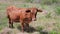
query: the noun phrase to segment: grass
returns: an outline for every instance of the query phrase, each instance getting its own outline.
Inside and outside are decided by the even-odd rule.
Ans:
[[[14,6],[27,8],[30,7],[36,7],[44,9],[48,11],[46,15],[44,15],[40,13],[37,14],[37,21],[35,21],[31,23],[30,22],[30,26],[32,26],[38,30],[40,30],[38,32],[42,33],[40,31],[44,30],[45,28],[46,32],[48,29],[48,33],[51,34],[56,34],[57,31],[58,33],[59,34],[60,34],[60,19],[57,14],[57,17],[56,15],[54,20],[54,18],[52,18],[51,14],[54,14],[49,12],[52,12],[51,10],[57,10],[57,11],[60,15],[60,11],[59,13],[60,9],[59,7],[55,9],[52,9],[55,7],[52,6],[46,5],[34,4],[29,3],[31,4],[27,3],[26,4],[24,3],[21,4],[17,4]],[[0,4],[0,31],[4,29],[2,28],[8,27],[8,20],[6,16],[6,7],[10,5],[8,4],[7,4],[3,3],[5,4]],[[14,25],[16,29],[18,25],[19,27],[20,23],[15,23]],[[49,30],[49,27],[52,28],[52,31]],[[56,11],[53,11],[54,12]]]
[[[32,3],[34,0],[26,0],[26,2],[28,2]]]
[[[56,14],[59,15],[60,15],[60,6],[56,7]]]
[[[57,32],[55,31],[50,31],[50,34],[57,34]]]

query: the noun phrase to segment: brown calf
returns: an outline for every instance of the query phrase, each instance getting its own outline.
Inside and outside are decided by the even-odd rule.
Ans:
[[[36,20],[36,16],[37,12],[42,12],[42,10],[38,10],[37,8],[17,8],[14,6],[9,6],[7,9],[7,14],[9,21],[9,27],[13,27],[13,22],[20,22],[21,24],[22,31],[24,31],[24,27],[27,26],[28,29],[29,27],[29,23],[32,21]]]

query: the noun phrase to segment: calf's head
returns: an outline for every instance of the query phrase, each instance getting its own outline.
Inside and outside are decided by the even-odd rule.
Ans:
[[[36,18],[37,12],[44,12],[40,9],[36,9],[38,8],[34,9],[37,11],[33,14],[33,19],[31,20],[36,21]]]

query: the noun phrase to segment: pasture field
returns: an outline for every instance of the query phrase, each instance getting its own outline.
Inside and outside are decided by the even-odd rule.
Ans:
[[[55,3],[50,5],[39,4],[35,3],[21,3],[17,2],[13,3],[1,2],[0,3],[0,34],[5,34],[3,33],[9,34],[60,34],[60,5]],[[14,23],[14,27],[16,28],[11,29],[8,27],[9,23],[8,25],[8,21],[6,13],[6,8],[11,5],[12,5],[13,5],[19,8],[24,8],[35,7],[43,10],[43,12],[41,13],[38,12],[37,15],[37,21],[33,21],[30,23],[31,29],[32,31],[28,33],[26,32],[22,33],[20,27],[20,23]],[[35,32],[35,30],[36,30],[36,31]],[[6,33],[6,32],[7,32],[8,33]]]

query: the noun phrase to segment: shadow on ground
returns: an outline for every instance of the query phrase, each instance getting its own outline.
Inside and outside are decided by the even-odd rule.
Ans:
[[[29,26],[29,31],[28,29],[24,29],[24,32],[32,33],[36,31],[38,31],[33,27]],[[22,31],[21,28],[21,26],[18,26],[17,29],[21,31]]]
[[[40,34],[48,34],[48,32],[46,31],[39,31]]]
[[[35,32],[39,32],[41,34],[48,34],[48,32],[46,31],[42,31],[42,29],[40,29],[40,30],[33,27],[29,26],[29,30],[25,29],[24,32],[31,33]],[[21,26],[18,26],[17,29],[21,31],[22,31],[21,28]]]

